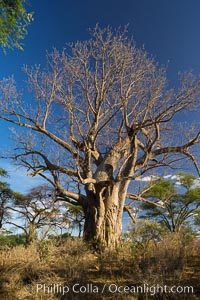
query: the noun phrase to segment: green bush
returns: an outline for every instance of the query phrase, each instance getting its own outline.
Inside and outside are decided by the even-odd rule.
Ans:
[[[25,245],[25,239],[24,235],[20,234],[16,235],[9,235],[5,236],[1,234],[0,235],[0,243],[1,247],[5,247],[6,246],[10,247],[14,247],[18,245]]]

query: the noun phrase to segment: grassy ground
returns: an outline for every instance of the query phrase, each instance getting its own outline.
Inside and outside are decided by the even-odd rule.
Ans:
[[[93,299],[164,299],[200,299],[200,286],[199,282],[200,274],[200,241],[196,239],[182,240],[178,235],[169,235],[161,243],[150,243],[146,245],[134,244],[130,242],[123,242],[120,249],[115,252],[106,252],[99,254],[95,253],[84,244],[81,239],[68,239],[58,244],[51,242],[42,242],[28,247],[18,246],[11,249],[2,249],[0,252],[0,268],[1,272],[0,283],[0,299],[5,300],[22,300],[27,299],[34,300]],[[179,292],[186,286],[192,286],[194,290],[189,292],[181,293],[162,293],[160,287],[160,293],[150,296],[158,285],[169,288],[173,286],[179,287]],[[139,286],[151,289],[148,294],[134,293],[134,289]]]

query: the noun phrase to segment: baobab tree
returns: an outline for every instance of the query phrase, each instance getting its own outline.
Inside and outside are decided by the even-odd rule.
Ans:
[[[29,95],[18,92],[13,78],[3,79],[0,86],[0,118],[15,125],[15,133],[17,145],[12,156],[17,162],[27,168],[32,176],[39,175],[53,185],[57,193],[57,198],[82,207],[85,215],[84,234],[84,239],[97,246],[116,247],[120,239],[123,212],[126,208],[126,199],[137,199],[145,201],[141,194],[131,193],[129,189],[130,184],[152,169],[175,166],[178,160],[190,159],[199,173],[198,162],[195,157],[194,152],[199,142],[199,130],[193,124],[190,129],[187,123],[187,130],[178,125],[175,116],[186,110],[193,110],[199,107],[200,78],[190,73],[186,73],[180,76],[180,89],[169,88],[166,76],[166,68],[158,65],[153,58],[148,56],[144,49],[139,49],[132,40],[127,37],[127,31],[115,30],[108,28],[102,29],[97,25],[90,33],[91,37],[85,41],[80,41],[67,45],[65,49],[60,52],[54,49],[52,53],[47,54],[47,66],[42,70],[40,66],[24,69],[28,79]],[[20,129],[16,131],[17,124]]]

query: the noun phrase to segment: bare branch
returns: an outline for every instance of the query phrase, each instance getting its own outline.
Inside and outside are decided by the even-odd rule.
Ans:
[[[136,195],[131,193],[127,193],[126,198],[127,198],[143,202],[151,204],[161,208],[164,208],[164,206],[158,203],[148,200],[144,198],[139,195]]]

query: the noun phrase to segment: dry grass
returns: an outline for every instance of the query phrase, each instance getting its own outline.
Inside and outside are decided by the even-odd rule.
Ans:
[[[136,254],[133,244],[124,242],[119,250],[112,253],[108,251],[100,254],[93,253],[80,239],[67,239],[62,245],[57,246],[52,242],[44,242],[37,245],[32,245],[27,248],[20,246],[4,251],[0,251],[0,266],[1,270],[0,287],[0,299],[5,300],[26,300],[24,299],[36,300],[77,299],[136,299],[133,295],[111,294],[105,294],[101,295],[93,293],[91,298],[91,293],[77,294],[70,290],[64,297],[59,293],[44,293],[44,289],[37,292],[37,284],[45,284],[50,287],[54,284],[71,287],[76,283],[86,286],[89,283],[97,285],[101,291],[104,283],[110,284],[114,283],[118,285],[135,285],[147,283],[150,285],[157,284],[167,284],[184,285],[192,283],[196,288],[196,292],[197,296],[191,295],[187,298],[182,297],[177,299],[198,299],[198,289],[199,276],[198,271],[200,244],[199,240],[184,241],[177,235],[168,236],[159,244],[150,243],[146,250]],[[158,295],[156,299],[175,299],[177,298],[158,298]],[[139,299],[143,299],[141,295]]]

